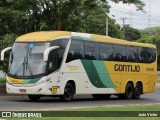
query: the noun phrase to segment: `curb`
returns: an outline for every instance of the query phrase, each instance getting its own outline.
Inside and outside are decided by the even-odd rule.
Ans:
[[[0,83],[0,95],[5,95],[6,93],[6,87],[5,83]]]

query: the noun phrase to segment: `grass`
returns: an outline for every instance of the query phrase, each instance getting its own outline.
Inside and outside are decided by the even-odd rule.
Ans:
[[[160,104],[153,104],[151,105],[141,105],[123,106],[103,107],[98,107],[88,108],[72,109],[66,109],[62,111],[143,111],[141,112],[150,111],[160,111]],[[34,120],[98,120],[96,119],[101,120],[107,120],[105,119],[114,120],[136,120],[134,119],[139,120],[159,120],[159,118],[157,117],[43,117],[41,118],[32,118]],[[18,119],[16,118],[12,118],[8,120],[20,120],[18,117]],[[32,119],[30,118],[26,118],[22,120],[27,120]]]
[[[157,83],[160,83],[160,76],[158,76],[157,79]]]
[[[6,78],[0,78],[0,83],[2,83],[6,82]]]
[[[125,106],[118,106],[104,107],[100,107],[86,108],[74,109],[75,110],[78,111],[138,111],[136,110],[141,111],[160,111],[160,104],[152,104],[150,105],[131,105],[127,106],[129,105]],[[73,109],[65,109],[67,110],[71,111],[69,110],[73,111],[73,110]]]

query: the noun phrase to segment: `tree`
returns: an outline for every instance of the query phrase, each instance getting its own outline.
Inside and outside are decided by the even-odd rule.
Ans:
[[[8,41],[10,45],[15,39],[15,37],[26,33],[34,31],[49,30],[64,30],[84,32],[99,34],[105,35],[105,21],[106,13],[109,13],[109,10],[110,6],[109,6],[107,1],[105,0],[1,0],[0,3],[0,39]],[[109,34],[112,38],[113,37],[121,38],[122,36],[119,25],[115,24],[115,21],[109,18]],[[112,1],[118,3],[116,2],[121,2],[131,4],[135,4],[139,10],[143,10],[142,9],[144,5],[140,0],[110,0]],[[6,66],[4,67],[2,68],[6,68]]]
[[[124,28],[121,29],[126,29],[123,31],[125,31],[124,35],[126,40],[132,41],[139,40],[137,39],[141,38],[141,34],[138,29],[136,29],[128,25],[125,25]]]
[[[74,29],[82,26],[82,24],[87,25],[83,22],[88,22],[83,20],[85,20],[83,16],[87,16],[91,14],[95,16],[95,17],[100,15],[92,12],[97,10],[97,8],[102,10],[100,11],[104,13],[109,13],[109,6],[107,1],[105,0],[91,0],[93,1],[85,0],[1,0],[0,3],[1,8],[0,9],[0,24],[1,26],[0,31],[0,35],[8,34],[12,34],[13,33],[18,35],[33,31],[46,30],[70,30],[79,31]],[[121,2],[131,4],[135,4],[139,10],[143,10],[142,9],[144,5],[140,0],[111,0],[114,2]],[[76,21],[79,20],[81,24],[81,26],[74,27],[78,24],[74,24],[72,20],[77,17]],[[92,33],[97,31],[98,30],[94,31],[91,31]],[[72,26],[68,26],[69,23]],[[88,24],[92,24],[91,22]],[[101,19],[103,18],[98,18]]]
[[[160,26],[155,26],[157,27],[152,27],[146,28],[142,30],[140,30],[141,33],[143,37],[152,36],[160,36]]]
[[[109,19],[109,35],[110,37],[119,38],[123,38],[123,31],[122,33],[121,29],[120,25],[115,23],[115,20],[111,19]]]

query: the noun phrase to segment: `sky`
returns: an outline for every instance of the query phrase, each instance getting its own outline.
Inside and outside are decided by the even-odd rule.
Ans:
[[[155,26],[160,26],[160,0],[141,0],[147,5],[144,8],[144,10],[147,12],[143,13],[142,11],[136,11],[136,7],[132,4],[131,5],[127,5],[122,3],[116,4],[112,2],[109,2],[109,3],[111,6],[110,12],[109,16],[114,19],[116,20],[116,22],[122,26],[123,25],[122,18],[126,18],[125,20],[125,24],[128,24],[133,27],[138,29],[142,29]]]

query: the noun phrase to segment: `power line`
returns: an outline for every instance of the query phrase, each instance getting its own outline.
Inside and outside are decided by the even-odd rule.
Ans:
[[[140,17],[144,17],[149,20],[149,19],[156,22],[160,22],[160,19],[156,19],[152,18],[154,17],[150,18],[147,16],[141,14],[133,13],[132,14],[132,15]],[[121,13],[127,14],[131,14],[129,12],[125,11],[124,11],[117,9],[112,8],[112,10],[117,11]]]
[[[151,27],[150,23],[151,25],[151,0],[149,0],[149,17],[148,21],[149,23],[149,27]]]
[[[131,15],[130,14],[134,15],[143,16],[150,19],[151,20],[156,20],[157,22],[157,19],[159,23],[160,22],[160,16],[156,16],[159,17],[159,19],[153,17],[157,17],[150,14],[150,16],[150,18],[148,13],[148,15],[142,14],[132,11],[128,11],[128,9],[123,8],[116,6],[117,7],[112,6],[110,10],[118,11],[122,13],[122,12],[126,14],[127,14]],[[150,13],[151,13],[151,11],[150,9]],[[149,8],[151,9],[151,7]],[[118,8],[120,9],[117,9]],[[124,11],[124,9],[125,9],[125,10]],[[127,11],[126,12],[126,10],[127,10]]]
[[[128,9],[117,6],[116,7],[112,6],[111,9],[114,8],[116,9],[119,8],[118,11],[120,9],[124,11],[126,11],[124,12],[128,11]],[[144,14],[138,13],[140,12],[132,11],[132,13],[140,14],[141,15],[148,16],[149,14],[147,12]],[[160,16],[154,16],[156,15],[153,16],[152,14],[152,17],[159,17],[160,19]],[[124,9],[125,9],[126,10],[124,10]],[[147,14],[148,15],[146,15],[146,14]]]

